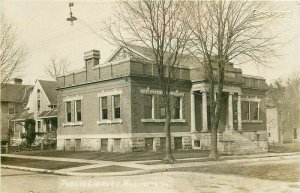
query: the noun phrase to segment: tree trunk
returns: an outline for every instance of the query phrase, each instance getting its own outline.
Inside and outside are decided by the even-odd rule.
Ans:
[[[175,161],[174,157],[172,156],[171,139],[171,130],[170,132],[171,116],[170,103],[168,99],[166,99],[165,102],[166,117],[165,122],[166,141],[166,149],[164,161],[168,163],[174,163]]]
[[[217,92],[218,94],[216,98],[216,107],[215,114],[211,131],[211,149],[209,158],[214,160],[218,160],[219,157],[217,147],[217,143],[218,139],[217,132],[220,118],[221,106],[221,101],[223,88],[224,82],[224,63],[219,62],[218,65],[219,65],[218,82],[218,87]],[[210,87],[214,87],[214,84],[211,84]],[[209,100],[214,100],[210,97],[211,99]],[[209,89],[213,89],[215,88],[211,88]]]
[[[218,160],[219,156],[218,157],[217,142],[217,133],[219,121],[220,115],[220,107],[219,96],[217,98],[217,102],[215,114],[212,127],[211,134],[211,149],[210,153],[209,158],[213,160]]]

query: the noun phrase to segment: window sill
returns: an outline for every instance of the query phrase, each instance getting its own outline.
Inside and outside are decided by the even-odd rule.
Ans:
[[[70,126],[74,126],[72,127],[77,126],[82,126],[83,124],[83,122],[79,121],[81,122],[73,122],[63,123],[63,127]]]
[[[97,121],[98,126],[99,125],[104,124],[119,124],[123,123],[122,120],[123,119],[116,119],[112,120],[105,120]]]
[[[165,122],[165,119],[141,119],[141,122],[148,123],[161,123]],[[184,119],[171,119],[171,123],[184,123],[187,121]]]
[[[263,122],[262,120],[242,120],[242,123],[258,123],[259,124]]]

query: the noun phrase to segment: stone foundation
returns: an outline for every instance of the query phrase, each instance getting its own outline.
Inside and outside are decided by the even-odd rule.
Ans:
[[[79,141],[80,147],[77,147],[75,143],[76,143],[76,139],[57,139],[57,150],[61,150],[90,151],[97,151],[120,152],[129,152],[134,151],[132,152],[146,151],[145,144],[145,138],[140,137],[136,137],[134,138],[126,138],[118,139],[119,140],[121,141],[117,142],[115,142],[116,139],[104,139],[107,140],[107,147],[103,147],[105,148],[104,150],[101,146],[101,139],[87,138],[80,139],[80,143]],[[178,148],[180,149],[192,149],[192,137],[190,136],[182,136],[182,147]],[[161,146],[161,138],[159,137],[152,137],[153,141],[153,145],[152,150],[155,151],[161,151],[163,150]],[[175,144],[174,137],[171,137],[171,148],[175,150]],[[119,145],[115,144],[119,143]]]
[[[149,150],[150,151],[161,151],[165,150],[161,146],[161,137],[149,137],[146,148],[146,141],[144,137],[134,137],[132,138],[110,139],[102,139],[106,140],[105,147],[101,147],[101,139],[86,138],[82,139],[77,139],[77,145],[75,139],[71,139],[67,143],[66,139],[57,139],[57,150],[96,151],[121,152],[136,152]],[[225,154],[247,154],[267,152],[268,151],[268,147],[266,135],[264,132],[252,132],[236,133],[238,132],[228,133],[224,132],[222,133],[218,133],[218,152]],[[189,136],[176,136],[176,145],[175,142],[174,137],[171,137],[171,148],[175,150],[175,147],[179,149],[195,149],[210,150],[211,146],[211,134],[208,132],[198,133],[193,133]],[[79,143],[81,147],[77,147]]]

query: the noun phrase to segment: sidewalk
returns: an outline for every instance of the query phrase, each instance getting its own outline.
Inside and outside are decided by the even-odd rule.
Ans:
[[[147,163],[154,162],[159,162],[160,160],[135,161],[119,162],[109,161],[95,160],[79,159],[65,158],[49,157],[35,156],[31,156],[8,154],[1,154],[1,157],[25,159],[37,160],[50,161],[63,162],[67,162],[86,163],[87,165],[71,167],[72,168],[66,168],[55,170],[51,170],[36,168],[24,167],[8,165],[1,165],[2,168],[16,169],[23,170],[38,172],[48,173],[61,175],[84,176],[110,176],[133,175],[167,171],[173,168],[180,168],[198,166],[204,166],[217,164],[224,163],[229,163],[256,162],[260,162],[266,160],[270,161],[283,160],[288,158],[291,159],[300,159],[300,153],[272,153],[238,156],[226,156],[227,160],[217,161],[207,161],[207,158],[193,158],[177,159],[180,160],[192,161],[192,162],[169,164],[162,164],[160,163],[152,165],[147,165]]]

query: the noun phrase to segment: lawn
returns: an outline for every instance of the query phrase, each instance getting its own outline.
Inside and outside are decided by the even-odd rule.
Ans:
[[[81,166],[88,165],[90,164],[84,163],[71,162],[55,161],[50,161],[31,159],[15,158],[5,157],[1,157],[1,164],[4,165],[16,166],[25,167],[35,168],[52,170],[56,170]]]
[[[42,151],[20,152],[16,154],[26,155],[39,156],[52,157],[56,157],[84,159],[96,160],[113,161],[119,162],[126,161],[136,161],[157,160],[161,160],[164,156],[164,154],[160,152],[127,152],[123,153],[119,152],[102,152],[80,151],[66,151],[51,150],[47,151]],[[173,156],[177,159],[186,158],[201,158],[206,157],[209,155],[209,151],[197,150],[177,150],[173,152]]]
[[[195,172],[199,172],[219,174],[227,174],[243,176],[263,179],[272,180],[283,181],[294,182],[298,182],[300,178],[299,163],[283,164],[269,164],[255,165],[233,164],[227,164],[222,164],[206,166],[201,166],[185,168],[173,168],[169,171],[178,171]]]
[[[269,152],[277,153],[281,153],[296,152],[300,152],[300,144],[298,143],[288,143],[284,144],[270,144],[269,147]]]

